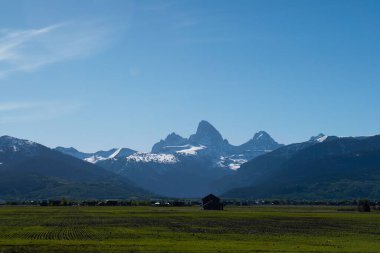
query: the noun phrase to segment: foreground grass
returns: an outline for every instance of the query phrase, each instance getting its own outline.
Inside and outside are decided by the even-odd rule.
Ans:
[[[361,213],[350,211],[337,211],[337,207],[258,207],[244,208],[230,207],[223,211],[203,211],[196,207],[177,208],[137,207],[0,207],[0,252],[380,252],[380,213]]]

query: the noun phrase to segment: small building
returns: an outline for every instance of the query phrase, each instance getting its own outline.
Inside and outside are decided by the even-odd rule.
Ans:
[[[202,205],[204,210],[223,210],[223,203],[221,203],[220,198],[219,198],[212,194],[210,194],[208,195],[202,199]]]

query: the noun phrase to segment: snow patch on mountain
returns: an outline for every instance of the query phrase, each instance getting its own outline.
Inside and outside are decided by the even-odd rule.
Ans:
[[[3,153],[11,152],[14,153],[22,153],[29,156],[32,156],[36,154],[41,150],[42,146],[34,142],[27,140],[20,139],[9,136],[1,136],[0,139],[0,152]]]
[[[235,170],[239,168],[241,164],[258,156],[272,151],[284,145],[277,143],[266,131],[259,131],[248,141],[240,145],[236,146],[229,143],[227,139],[224,139],[218,130],[208,122],[203,119],[198,125],[196,133],[189,136],[189,138],[184,138],[174,133],[169,134],[164,140],[161,140],[153,146],[151,153],[180,155],[193,156],[200,159],[211,159],[213,166],[228,168]],[[219,157],[225,157],[225,160],[220,160]]]
[[[122,148],[117,149],[112,155],[109,156],[110,159],[116,158],[115,157],[121,152]]]
[[[202,145],[198,146],[196,146],[188,145],[188,148],[183,150],[176,151],[176,153],[186,155],[197,155],[197,151],[198,151],[202,150],[208,147]]]
[[[92,157],[85,158],[84,161],[86,161],[90,163],[96,163],[96,162],[108,159],[108,158],[97,156],[90,156]]]
[[[176,156],[175,156],[172,154],[158,154],[150,153],[138,152],[125,158],[128,161],[139,162],[148,163],[152,162],[156,163],[173,164],[178,162],[179,161]]]
[[[7,148],[11,147],[12,150],[16,152],[17,151],[21,149],[27,149],[28,147],[37,146],[37,143],[27,140],[18,139],[10,136],[4,136],[0,137],[0,148],[2,148],[7,147]]]
[[[326,136],[323,136],[317,139],[316,141],[320,143],[324,141],[329,137],[325,135]]]
[[[263,137],[264,133],[260,132],[258,136],[257,135],[257,139],[261,139],[259,138]]]
[[[121,148],[117,149],[114,153],[113,152],[110,156],[106,157],[98,155],[93,155],[84,159],[86,161],[92,163],[96,163],[96,162],[105,160],[109,159],[113,159],[119,154],[122,149],[123,148]]]
[[[199,124],[196,133],[191,135],[189,138],[185,138],[173,132],[164,139],[154,144],[150,153],[139,152],[129,149],[113,149],[106,151],[99,151],[95,153],[82,153],[73,148],[67,148],[57,147],[57,150],[95,164],[100,161],[114,163],[116,161],[124,161],[134,163],[152,163],[171,164],[184,161],[182,160],[193,159],[203,161],[208,160],[211,167],[229,168],[233,170],[237,170],[244,163],[258,156],[272,151],[282,146],[275,141],[267,132],[263,131],[258,132],[248,141],[238,146],[231,145],[226,138],[225,140],[217,129],[208,122],[203,120]]]
[[[244,155],[235,155],[226,157],[225,156],[221,156],[219,161],[217,162],[217,166],[220,167],[228,168],[232,170],[236,170],[239,169],[242,164],[248,161],[245,157]]]
[[[324,133],[320,133],[319,135],[311,137],[309,141],[314,142],[321,143],[325,141],[328,137],[329,136],[322,134]]]

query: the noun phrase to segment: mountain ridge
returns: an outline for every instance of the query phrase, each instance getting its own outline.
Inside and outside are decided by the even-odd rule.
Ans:
[[[54,150],[37,143],[8,136],[0,136],[0,194],[3,199],[48,198],[59,198],[63,196],[71,198],[122,198],[151,196],[150,192],[161,196],[187,198],[198,198],[210,192],[221,194],[225,197],[250,199],[265,198],[307,199],[380,198],[380,136],[341,137],[319,134],[304,142],[283,145],[273,150],[266,150],[273,140],[267,132],[261,131],[254,135],[236,155],[225,155],[224,150],[215,156],[206,150],[222,141],[223,145],[230,144],[221,135],[216,133],[216,129],[207,125],[200,130],[201,134],[196,139],[200,142],[190,141],[172,132],[167,139],[172,144],[185,144],[181,146],[161,146],[173,148],[170,152],[160,153],[149,153],[139,152],[126,148],[120,148],[92,153],[83,153],[73,148],[58,148]],[[251,144],[263,153],[246,162],[247,155],[252,155]],[[210,129],[212,137],[206,137]],[[236,164],[236,171],[230,168]],[[251,152],[245,155],[242,151]]]
[[[240,165],[253,158],[266,153],[281,146],[275,141],[266,132],[262,131],[257,134],[242,146],[234,146],[224,139],[218,130],[207,121],[202,120],[198,125],[195,133],[186,138],[172,132],[165,138],[154,144],[150,153],[138,152],[122,156],[112,156],[108,154],[105,156],[95,156],[96,153],[88,154],[84,160],[95,164],[127,178],[142,187],[158,194],[171,197],[200,197],[212,190],[210,186],[213,181],[232,174]],[[83,153],[73,153],[71,149],[67,154],[76,155],[83,158]],[[255,147],[257,141],[259,146]],[[186,183],[183,181],[186,177]],[[62,148],[57,149],[62,151]]]
[[[8,136],[2,136],[0,139],[0,194],[3,199],[26,199],[30,198],[34,199],[51,198],[59,199],[63,197],[75,199],[86,199],[142,197],[151,195],[146,191],[141,189],[125,178],[120,178],[115,174],[95,165],[57,151],[37,143]]]
[[[224,187],[229,184],[229,189],[223,196],[237,198],[258,198],[319,199],[356,198],[375,197],[380,199],[380,188],[376,186],[380,180],[380,135],[366,137],[341,137],[329,136],[320,141],[313,139],[303,143],[292,144],[278,149],[268,154],[252,160],[243,165],[233,177],[228,179],[228,183],[224,182]],[[363,187],[357,186],[361,183]],[[342,188],[344,184],[346,189]]]
[[[227,139],[224,139],[218,130],[211,124],[208,121],[202,120],[198,125],[196,133],[189,136],[189,138],[184,138],[176,134],[176,141],[172,141],[173,132],[168,135],[165,140],[161,140],[157,143],[153,145],[152,151],[156,153],[167,153],[171,154],[182,153],[187,153],[180,150],[186,148],[198,149],[195,152],[201,156],[210,156],[217,160],[218,165],[229,166],[227,165],[222,165],[228,163],[225,161],[235,161],[230,163],[234,169],[237,169],[242,163],[261,155],[276,149],[284,145],[277,143],[266,131],[260,131],[254,135],[251,139],[244,143],[236,146],[229,143]],[[236,158],[240,156],[240,160]]]
[[[153,145],[150,153],[155,154],[171,154],[175,156],[188,155],[198,156],[203,158],[207,157],[214,161],[215,167],[225,167],[235,170],[239,168],[241,164],[258,156],[279,148],[284,145],[277,143],[266,131],[259,131],[248,141],[240,145],[236,146],[229,143],[227,139],[224,139],[218,130],[206,120],[201,120],[198,125],[195,133],[186,138],[179,135],[174,132],[170,133],[166,138],[161,140]],[[100,160],[112,159],[111,155],[119,149],[117,147],[107,151],[99,151],[92,153],[87,153],[81,152],[74,148],[57,147],[56,150],[69,155],[94,163]],[[122,148],[126,152],[118,154],[118,157],[126,157],[137,153],[144,154],[147,152],[140,152],[127,148]]]

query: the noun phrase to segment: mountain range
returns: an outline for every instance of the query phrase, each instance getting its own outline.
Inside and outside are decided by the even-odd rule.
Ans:
[[[206,121],[201,121],[197,128],[196,133],[187,138],[182,137],[174,133],[169,134],[166,138],[153,145],[151,153],[138,152],[127,148],[114,149],[107,151],[99,151],[91,154],[80,152],[73,148],[66,148],[58,147],[56,150],[97,165],[126,178],[132,181],[143,188],[155,193],[165,196],[178,197],[198,197],[208,193],[212,190],[211,186],[213,181],[233,174],[241,165],[249,160],[283,146],[272,139],[269,134],[263,131],[256,133],[252,139],[239,146],[234,146],[229,144],[228,140],[224,139],[216,128]]]
[[[358,137],[339,137],[320,134],[304,142],[287,145],[278,144],[268,133],[261,131],[254,134],[253,138],[238,146],[234,146],[224,139],[217,129],[206,121],[200,121],[195,133],[186,138],[173,133],[153,145],[151,152],[145,153],[126,148],[116,148],[106,151],[99,151],[92,153],[85,153],[72,148],[59,147],[52,149],[36,143],[7,136],[0,137],[0,199],[40,199],[44,198],[107,199],[147,198],[152,196],[190,198],[197,198],[211,192],[221,195],[226,198],[245,199],[256,199],[260,198],[273,199],[341,199],[364,198],[380,199],[380,136]]]
[[[380,199],[380,135],[369,137],[347,137],[341,138],[333,136],[326,136],[314,138],[306,142],[288,145],[252,160],[246,163],[232,176],[219,181],[220,192],[225,192],[224,197],[249,199],[262,198],[306,199],[310,200],[366,198]]]
[[[38,199],[53,198],[58,199],[65,197],[80,199],[121,198],[143,198],[146,196],[151,196],[151,193],[140,188],[126,178],[120,177],[104,169],[92,164],[54,150],[36,143],[7,136],[2,136],[0,139],[0,198],[5,199]]]

